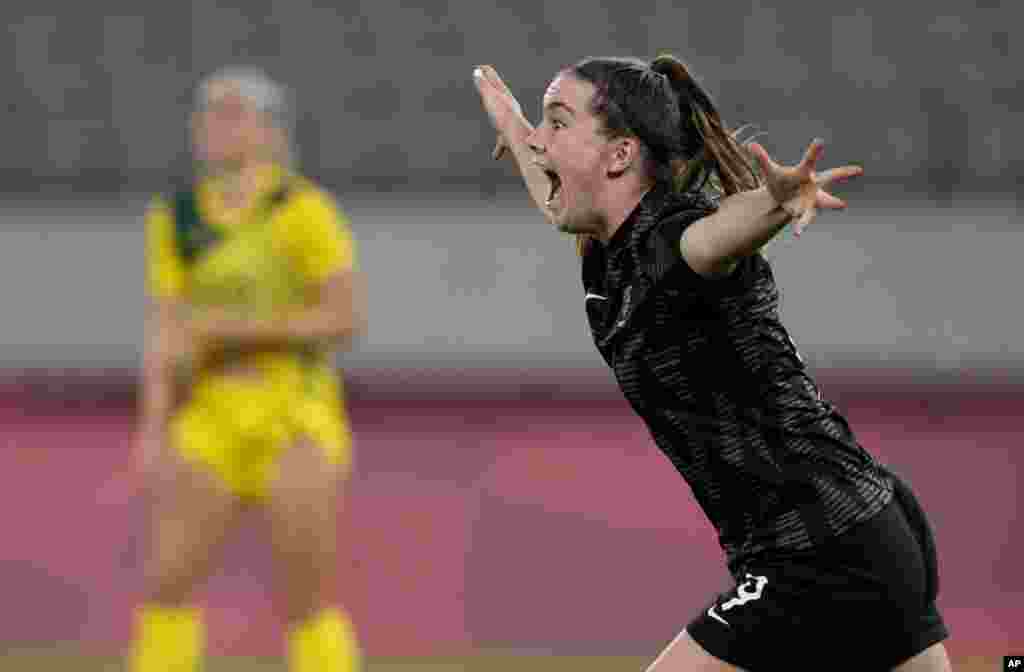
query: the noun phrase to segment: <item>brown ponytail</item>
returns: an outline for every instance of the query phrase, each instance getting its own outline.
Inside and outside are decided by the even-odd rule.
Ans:
[[[686,65],[672,55],[660,55],[652,63],[632,58],[587,58],[568,70],[575,77],[594,86],[595,92],[590,103],[591,112],[602,121],[601,133],[610,138],[632,136],[639,139],[644,148],[643,156],[644,168],[654,182],[679,192],[696,192],[710,189],[717,195],[728,195],[757,188],[760,184],[754,161],[737,139],[737,133],[727,129],[710,97],[693,77]],[[592,240],[589,235],[577,235],[577,248],[582,255]]]
[[[724,196],[757,188],[761,183],[750,155],[737,138],[739,131],[731,131],[726,127],[709,95],[694,78],[685,64],[670,54],[662,54],[651,63],[652,70],[665,76],[678,94],[684,146],[690,148],[691,159],[676,159],[672,161],[676,190],[683,191],[701,189],[707,182]]]

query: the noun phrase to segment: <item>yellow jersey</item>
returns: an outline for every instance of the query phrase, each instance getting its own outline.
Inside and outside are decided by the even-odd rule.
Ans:
[[[259,319],[284,316],[317,300],[316,289],[334,273],[355,268],[355,247],[348,220],[326,192],[306,180],[277,169],[267,169],[261,180],[260,196],[247,211],[232,211],[221,204],[215,180],[200,181],[196,188],[156,199],[146,213],[147,283],[151,296],[182,300],[192,305],[227,309]],[[303,436],[320,446],[330,463],[344,468],[351,459],[351,439],[341,391],[326,343],[293,343],[270,349],[220,349],[203,353],[194,368],[189,398],[170,421],[171,438],[179,453],[187,459],[212,469],[237,495],[257,497],[264,495],[281,450]],[[259,372],[259,377],[233,375],[216,367],[227,359]]]
[[[334,273],[356,268],[356,251],[349,220],[327,192],[307,180],[275,167],[261,172],[259,195],[247,210],[233,210],[224,206],[215,179],[200,180],[195,189],[156,198],[146,213],[147,283],[149,293],[156,298],[181,299],[197,307],[209,306],[258,319],[279,318],[316,300],[316,289]],[[284,349],[206,352],[196,373],[201,376],[211,360],[228,358],[252,365],[269,375],[290,377],[326,365],[328,348],[318,344],[295,344]]]

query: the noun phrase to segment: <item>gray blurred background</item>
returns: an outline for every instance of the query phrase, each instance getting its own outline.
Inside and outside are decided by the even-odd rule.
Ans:
[[[945,614],[954,631],[953,653],[993,656],[1022,651],[1020,561],[1024,546],[1020,409],[1024,393],[1022,160],[1021,4],[1007,1],[904,3],[773,2],[493,2],[489,0],[340,2],[188,0],[81,3],[9,0],[0,6],[8,34],[0,43],[0,85],[6,105],[0,167],[0,589],[0,670],[93,669],[81,661],[23,665],[2,654],[13,642],[79,642],[111,654],[124,646],[137,589],[138,569],[124,549],[143,529],[139,509],[115,476],[130,467],[136,369],[142,344],[144,209],[149,198],[189,172],[186,123],[195,81],[226,63],[259,65],[295,89],[302,168],[331,189],[351,217],[370,291],[370,333],[344,358],[358,459],[343,522],[353,559],[340,569],[343,596],[373,656],[463,652],[497,645],[518,650],[655,654],[725,580],[713,534],[682,484],[617,393],[589,338],[574,246],[535,213],[510,162],[490,161],[494,138],[470,78],[475,64],[493,63],[535,119],[543,89],[557,70],[585,56],[676,54],[690,63],[733,126],[754,123],[777,160],[794,163],[815,136],[826,139],[825,166],[859,161],[867,175],[840,189],[852,208],[819,218],[799,241],[787,232],[769,246],[791,334],[868,449],[910,476],[938,530]],[[246,535],[229,554],[229,569],[210,586],[212,644],[221,652],[277,655],[280,626],[267,602],[264,551]]]
[[[348,2],[335,7],[273,1],[69,4],[8,2],[0,10],[8,29],[0,71],[7,107],[0,204],[0,302],[7,314],[0,335],[0,361],[6,366],[131,366],[138,354],[142,267],[140,215],[149,195],[188,171],[185,122],[196,78],[225,63],[259,64],[294,88],[300,113],[298,133],[304,169],[333,189],[352,218],[371,283],[371,332],[364,346],[347,360],[351,368],[398,365],[521,366],[550,363],[587,369],[599,363],[587,338],[572,248],[532,211],[511,164],[489,160],[493,139],[470,78],[474,64],[494,63],[534,117],[546,83],[558,68],[587,55],[652,55],[669,49],[690,62],[733,125],[755,123],[779,160],[795,161],[814,136],[827,140],[825,163],[861,161],[868,175],[843,190],[854,206],[846,213],[821,218],[803,241],[787,239],[771,247],[785,295],[786,316],[808,359],[826,365],[911,366],[931,370],[962,366],[1018,367],[1024,353],[1024,316],[1017,293],[1022,232],[1018,183],[1024,171],[1024,134],[1019,133],[1021,45],[1011,31],[1024,17],[1020,4],[931,2],[925,10],[886,2],[858,8],[838,3],[723,2],[681,7],[652,2],[518,3],[504,7],[488,2]]]

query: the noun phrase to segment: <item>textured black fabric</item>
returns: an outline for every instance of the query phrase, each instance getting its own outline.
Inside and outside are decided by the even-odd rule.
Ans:
[[[779,294],[768,262],[760,254],[746,258],[727,278],[707,279],[696,274],[680,256],[679,239],[686,227],[714,211],[715,203],[698,194],[676,195],[657,189],[649,192],[608,244],[592,242],[584,253],[583,266],[586,312],[597,348],[612,369],[623,394],[648,427],[656,443],[690,485],[696,499],[717,530],[731,570],[736,573],[746,559],[769,552],[813,548],[881,510],[892,499],[892,479],[859,444],[841,413],[821,397],[778,314]]]
[[[819,547],[787,555],[785,559],[750,562],[734,588],[710,601],[685,627],[690,636],[715,657],[750,672],[785,670],[890,670],[949,636],[949,631],[937,607],[934,589],[938,580],[934,543],[912,491],[898,484],[896,497],[879,513]]]

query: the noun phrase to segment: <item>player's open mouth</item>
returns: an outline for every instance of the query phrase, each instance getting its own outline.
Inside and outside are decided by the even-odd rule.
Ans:
[[[554,207],[556,200],[561,193],[562,183],[558,174],[552,170],[544,168],[544,174],[548,177],[550,184],[550,191],[546,203],[547,207],[550,208]]]

